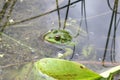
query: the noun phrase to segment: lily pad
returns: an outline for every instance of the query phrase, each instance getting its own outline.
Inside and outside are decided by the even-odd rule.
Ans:
[[[12,74],[9,78],[9,80],[57,80],[52,77],[50,77],[50,76],[43,73],[35,67],[33,63],[29,63],[27,64],[24,66],[23,65],[23,69],[22,67],[18,72],[19,73],[15,72],[18,74]]]
[[[58,80],[101,80],[102,77],[98,74],[87,68],[83,65],[72,61],[62,60],[63,59],[48,58],[43,58],[45,59],[41,59],[40,61],[35,62],[35,64],[34,64],[37,70],[43,73],[43,74],[47,74],[49,76],[54,78]]]

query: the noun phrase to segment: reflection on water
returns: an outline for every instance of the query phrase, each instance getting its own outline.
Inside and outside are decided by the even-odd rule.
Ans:
[[[6,75],[11,73],[12,71],[15,76],[15,72],[18,70],[19,72],[19,68],[20,64],[37,60],[46,57],[57,57],[57,54],[59,51],[64,52],[64,47],[66,46],[62,47],[56,46],[52,44],[46,43],[43,40],[43,34],[52,29],[58,29],[59,27],[59,22],[58,18],[59,18],[56,6],[56,1],[54,0],[35,0],[31,1],[27,0],[23,0],[21,3],[21,0],[1,0],[0,3],[0,29],[1,33],[0,34],[2,35],[0,38],[0,55],[4,54],[0,59],[0,80],[8,80],[9,76],[6,77]],[[101,60],[103,56],[105,43],[106,43],[106,38],[108,31],[111,14],[112,13],[109,9],[106,3],[106,0],[93,0],[91,1],[87,0],[85,4],[86,8],[84,7],[86,10],[86,15],[85,15],[84,9],[82,14],[81,12],[81,0],[71,0],[71,2],[69,8],[69,12],[70,13],[66,14],[66,10],[68,10],[68,1],[64,0],[59,0],[59,7],[61,22],[61,27],[64,27],[64,20],[67,15],[66,20],[67,18],[66,28],[64,28],[72,33],[72,35],[76,35],[80,28],[80,32],[78,36],[74,39],[75,44],[76,42],[75,54],[73,58],[73,60],[79,61],[83,60],[86,61],[90,61],[101,62]],[[87,66],[93,69],[98,72],[102,68],[104,67],[100,66],[96,66],[88,62],[89,64]],[[90,34],[86,36],[86,25],[85,18],[86,16],[88,26],[88,34]],[[120,60],[117,57],[119,57],[119,48],[118,46],[117,48],[117,54],[116,60]],[[84,15],[81,26],[80,27],[80,22],[81,18]],[[109,61],[109,56],[111,55],[107,54],[106,60]],[[119,39],[116,43],[119,45]],[[120,32],[118,31],[115,33],[117,34]],[[88,40],[87,36],[89,36],[89,42]],[[90,45],[86,44],[88,43],[88,41]],[[115,36],[118,37],[119,35]],[[86,52],[88,51],[89,53]]]

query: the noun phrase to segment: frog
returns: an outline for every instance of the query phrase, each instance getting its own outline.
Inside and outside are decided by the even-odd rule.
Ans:
[[[45,34],[43,38],[44,38],[44,40],[50,43],[59,44],[59,45],[62,44],[68,44],[72,42],[72,37],[70,33],[66,30],[58,30],[54,29],[50,31],[49,31]]]
[[[60,58],[68,59],[72,59],[74,54],[74,51],[73,51],[74,50],[75,46],[75,42],[73,41],[73,37],[70,33],[70,32],[66,30],[62,30],[58,29],[59,30],[53,29],[52,30],[47,32],[44,36],[44,38],[43,36],[44,40],[50,43],[56,44],[58,45],[54,45],[64,50],[66,52],[64,53],[58,53],[57,57]],[[74,49],[72,50],[72,49],[72,48]]]

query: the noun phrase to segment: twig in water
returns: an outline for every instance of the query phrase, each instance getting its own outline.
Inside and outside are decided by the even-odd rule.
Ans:
[[[71,0],[68,0],[68,4],[66,14],[64,24],[63,30],[64,29],[66,28],[66,23],[68,18],[69,8]]]
[[[58,0],[56,0],[56,4],[58,16],[59,26],[59,30],[61,27],[61,21],[59,8]]]

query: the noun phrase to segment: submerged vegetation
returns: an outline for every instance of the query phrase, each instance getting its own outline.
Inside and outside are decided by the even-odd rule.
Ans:
[[[82,58],[87,59],[89,64],[88,67],[91,63],[88,61],[92,61],[94,57],[95,61],[94,65],[101,68],[101,66],[97,66],[97,63],[101,63],[98,65],[102,65],[106,66],[106,61],[108,61],[108,65],[109,63],[108,56],[110,56],[109,58],[113,64],[116,60],[115,61],[116,53],[116,38],[117,32],[119,25],[120,20],[119,15],[120,14],[119,9],[119,0],[114,0],[114,4],[113,7],[110,3],[110,0],[107,0],[107,4],[110,9],[112,13],[105,44],[104,52],[102,58],[97,57],[101,54],[97,54],[95,46],[91,45],[90,40],[90,35],[91,37],[89,30],[90,28],[88,24],[87,18],[87,11],[86,0],[73,0],[75,1],[69,0],[57,0],[51,1],[52,5],[54,1],[53,9],[47,10],[42,9],[42,6],[45,7],[41,1],[33,3],[26,1],[22,0],[2,0],[4,1],[0,1],[0,4],[2,4],[0,11],[0,80],[25,80],[41,80],[39,79],[46,80],[57,80],[55,79],[62,80],[67,79],[72,80],[74,79],[79,80],[77,79],[84,80],[113,80],[115,75],[118,74],[118,79],[119,77],[120,70],[119,63],[116,63],[117,67],[114,67],[114,69],[101,74],[99,74],[87,68],[82,64],[76,63],[76,61],[67,61],[70,60],[76,60],[78,61],[84,59]],[[77,16],[79,19],[70,18],[71,9],[74,9],[76,6],[76,4],[80,6],[79,11],[81,12]],[[39,4],[38,9],[42,10],[42,13],[41,11],[37,11],[37,16],[34,12],[35,9],[33,5],[34,3],[34,5]],[[52,26],[50,17],[53,13],[52,19],[57,25]],[[30,15],[30,17],[22,16],[24,18],[20,19],[21,14],[25,15]],[[25,7],[21,7],[20,3],[24,3]],[[22,13],[21,13],[21,11],[18,9],[22,9],[26,11]],[[31,7],[25,4],[30,4],[33,6]],[[45,0],[46,3],[50,0]],[[107,53],[109,48],[110,48],[109,53]],[[45,41],[49,42],[50,43],[45,43]],[[49,24],[49,20],[50,18],[50,22]],[[12,76],[8,75],[12,74]],[[16,19],[18,18],[19,20]],[[31,21],[34,20],[36,21]],[[67,58],[70,57],[69,59]],[[62,60],[65,59],[67,60]]]

